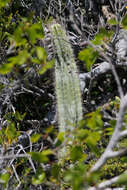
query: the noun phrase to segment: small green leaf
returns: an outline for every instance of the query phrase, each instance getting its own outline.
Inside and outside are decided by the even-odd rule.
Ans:
[[[23,120],[26,115],[26,113],[22,114],[20,114],[17,110],[15,114],[16,115],[14,115],[16,119],[16,120],[21,121]]]
[[[23,36],[23,32],[24,34],[23,29],[22,22],[16,29],[14,32],[14,33],[11,37],[10,35],[10,40],[11,38],[16,42],[16,46],[19,46],[24,45],[28,42],[27,41]]]
[[[78,160],[82,161],[86,159],[86,156],[83,152],[83,151],[82,147],[77,145],[78,146],[75,146],[71,148],[70,157],[73,162],[78,161]]]
[[[110,128],[106,128],[105,131],[106,131],[106,135],[112,135],[114,131],[114,130],[111,126]]]
[[[85,163],[79,163],[81,164],[76,164],[75,166],[71,168],[67,171],[65,172],[64,177],[65,182],[69,182],[67,183],[71,184],[73,190],[82,190],[84,187],[84,181],[86,174],[86,169],[87,169],[85,165],[83,164]]]
[[[54,128],[54,126],[52,125],[50,126],[49,127],[45,129],[46,134],[48,134],[52,132],[53,132]]]
[[[123,23],[121,23],[124,29],[127,29],[127,14],[123,17],[122,22]]]
[[[11,72],[12,69],[14,65],[13,63],[7,63],[3,64],[0,68],[0,74],[4,75],[10,72]]]
[[[16,130],[15,124],[12,122],[8,124],[10,125],[6,128],[5,133],[6,137],[7,137],[10,144],[20,135],[20,132]]]
[[[11,175],[7,172],[6,172],[2,174],[0,174],[0,184],[1,182],[4,186],[5,188],[9,180],[10,176]]]
[[[93,152],[98,155],[99,153],[97,146],[97,142],[99,141],[101,137],[99,133],[97,132],[92,132],[89,136],[85,141],[87,145],[88,145],[92,152]]]
[[[21,65],[25,63],[26,63],[27,59],[30,57],[29,53],[25,50],[21,51],[20,51],[18,55],[10,58],[8,59],[8,63],[3,64],[0,68],[0,74],[6,74],[10,72],[11,72],[11,71],[15,65]]]
[[[16,65],[21,65],[25,63],[30,56],[28,52],[26,51],[28,50],[22,50],[24,51],[20,51],[18,55],[13,57],[9,58],[8,61],[10,64],[14,65],[18,64]]]
[[[37,185],[42,184],[46,177],[46,175],[42,168],[39,168],[37,171],[35,176],[33,177],[32,178],[32,183],[33,185]]]
[[[52,60],[48,62],[44,62],[44,66],[43,64],[42,67],[39,71],[39,74],[44,74],[47,70],[52,68],[54,65],[54,60]]]
[[[57,179],[59,178],[60,174],[61,168],[58,164],[54,164],[52,167],[52,168],[51,172],[53,177]]]
[[[117,183],[117,184],[122,185],[127,185],[127,172],[126,172],[122,174],[121,175],[118,180]]]
[[[90,128],[95,130],[96,129],[101,129],[101,128],[103,125],[102,115],[100,113],[100,109],[98,109],[94,112],[88,113],[87,116],[88,117],[87,122],[87,126]]]
[[[102,42],[106,42],[109,41],[112,35],[113,35],[113,31],[108,31],[104,28],[101,28],[99,32],[94,38],[94,40],[92,40],[92,43],[95,45],[99,45],[104,43]]]
[[[79,129],[78,131],[77,129],[76,137],[82,141],[86,139],[88,136],[90,132],[89,130],[85,129]]]
[[[91,67],[95,62],[98,56],[98,52],[93,49],[92,47],[89,47],[85,49],[81,51],[80,50],[79,57],[80,60],[85,62],[86,64],[87,70],[89,71]]]
[[[32,156],[33,160],[34,160],[41,163],[47,163],[49,160],[48,155],[50,155],[54,153],[50,150],[45,150],[39,153],[40,152],[30,152],[29,154]]]
[[[49,149],[42,151],[42,155],[48,156],[49,155],[54,154],[52,153],[54,152]]]
[[[115,18],[110,18],[112,19],[108,20],[108,24],[113,25],[117,25],[118,23]]]
[[[41,60],[46,60],[47,55],[45,49],[41,47],[36,47],[36,51],[38,59]]]
[[[6,6],[7,4],[8,3],[12,0],[0,0],[0,8],[2,8]]]
[[[65,133],[64,132],[60,132],[57,137],[57,141],[55,145],[56,146],[60,146],[64,141],[65,137]]]
[[[35,43],[36,41],[36,39],[42,39],[44,36],[44,31],[43,30],[42,25],[39,21],[38,23],[32,24],[29,28],[28,27],[26,31],[28,35],[31,42],[31,43]]]
[[[35,143],[36,142],[40,139],[41,135],[42,134],[33,134],[30,139],[32,143]]]

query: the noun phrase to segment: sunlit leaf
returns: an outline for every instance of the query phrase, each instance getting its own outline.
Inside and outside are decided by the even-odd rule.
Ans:
[[[13,67],[16,65],[21,65],[25,63],[26,63],[27,59],[30,57],[29,53],[25,50],[21,51],[20,51],[18,55],[10,58],[8,59],[8,63],[4,63],[0,68],[0,74],[6,74],[12,71]]]
[[[127,172],[126,172],[122,174],[121,175],[117,181],[117,185],[118,184],[121,185],[119,184],[123,185],[127,185]]]
[[[108,31],[104,28],[101,28],[99,32],[94,38],[94,40],[92,40],[92,43],[95,45],[99,45],[104,43],[102,42],[108,42],[113,34],[113,31]]]
[[[108,24],[113,25],[119,24],[118,23],[115,18],[112,18],[106,22],[108,22]]]
[[[100,113],[100,109],[98,109],[94,112],[88,113],[86,116],[88,117],[87,122],[87,126],[91,128],[92,129],[101,129],[101,128],[103,125],[102,115]]]
[[[6,137],[7,137],[10,144],[20,135],[20,132],[16,130],[15,124],[12,122],[8,124],[10,125],[6,128],[5,133]]]
[[[79,129],[78,131],[77,129],[76,137],[82,141],[86,139],[89,135],[90,131],[86,129]]]
[[[70,159],[75,162],[76,161],[80,160],[81,161],[85,160],[86,156],[83,152],[83,151],[82,147],[77,145],[78,146],[73,146],[70,151]]]
[[[47,70],[52,68],[54,65],[54,60],[50,60],[52,61],[47,62],[43,64],[42,63],[42,67],[39,71],[39,74],[44,74]]]
[[[79,59],[85,62],[86,63],[86,67],[88,71],[89,71],[91,67],[95,62],[98,56],[98,52],[93,49],[92,47],[89,47],[85,49],[81,51],[80,51],[79,55]]]
[[[60,173],[61,169],[60,165],[56,164],[53,164],[51,172],[53,177],[57,179],[60,177]]]
[[[35,43],[36,41],[36,39],[40,39],[44,37],[44,32],[42,26],[42,24],[40,23],[34,23],[36,24],[32,24],[29,28],[28,27],[26,31],[28,35],[31,42],[31,43]]]
[[[46,56],[47,57],[45,49],[41,47],[36,47],[36,51],[38,59],[41,60],[46,60]]]
[[[6,172],[2,174],[0,174],[0,184],[1,182],[4,186],[5,188],[9,180],[10,176],[11,175],[7,172]]]
[[[10,38],[13,38],[15,41],[17,46],[25,45],[27,42],[27,41],[23,36],[24,33],[22,27],[24,27],[20,24],[16,29],[14,32],[13,36]]]
[[[64,142],[65,138],[65,133],[64,132],[60,132],[57,137],[57,140],[55,145],[58,146],[59,146]]]
[[[84,180],[87,168],[84,164],[85,163],[81,163],[77,165],[76,165],[68,170],[68,171],[65,172],[64,176],[64,180],[70,184],[71,184],[73,190],[82,190],[84,185]]]
[[[7,4],[8,3],[12,0],[0,0],[0,8],[2,8],[6,6]]]
[[[3,74],[4,75],[10,72],[12,69],[14,65],[13,63],[7,63],[3,64],[0,68],[0,74]]]
[[[46,175],[42,168],[39,168],[36,173],[34,177],[32,177],[32,184],[37,185],[42,184],[46,177]]]
[[[28,50],[22,50],[24,51],[20,51],[18,55],[10,58],[8,60],[9,64],[16,65],[14,64],[20,65],[24,64],[26,62],[30,55],[29,54],[27,51]]]
[[[17,110],[15,114],[16,115],[14,115],[16,119],[16,120],[21,121],[23,120],[26,115],[26,113],[22,114],[20,114]]]
[[[38,162],[43,163],[47,163],[49,160],[48,156],[54,153],[50,150],[45,150],[41,152],[32,152],[28,153],[32,156],[32,159]]]
[[[33,134],[30,139],[32,143],[35,143],[36,142],[40,139],[41,135],[42,134]]]
[[[127,29],[127,14],[123,17],[122,22],[123,23],[121,23],[124,29]]]

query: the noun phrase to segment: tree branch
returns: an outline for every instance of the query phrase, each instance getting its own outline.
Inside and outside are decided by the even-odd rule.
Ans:
[[[122,99],[121,101],[120,110],[119,112],[117,121],[114,132],[105,151],[100,158],[92,168],[91,167],[90,173],[93,172],[97,171],[98,170],[106,163],[107,159],[112,158],[113,155],[113,158],[115,154],[118,155],[118,152],[116,153],[112,151],[115,146],[120,138],[121,138],[121,134],[120,136],[121,132],[123,119],[125,112],[125,111],[127,107],[127,93]],[[122,154],[121,152],[120,154]]]

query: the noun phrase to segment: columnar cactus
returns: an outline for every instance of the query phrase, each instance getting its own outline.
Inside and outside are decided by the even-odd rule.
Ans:
[[[61,132],[72,131],[76,126],[77,128],[78,121],[82,119],[82,106],[80,88],[80,83],[78,75],[78,73],[71,46],[65,32],[59,24],[53,24],[51,28],[51,32],[53,36],[53,39],[56,51],[55,72],[55,84],[57,103],[57,110],[58,114],[59,130]]]

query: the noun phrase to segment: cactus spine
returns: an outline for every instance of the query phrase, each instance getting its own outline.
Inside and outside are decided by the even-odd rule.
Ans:
[[[78,121],[82,119],[82,106],[80,88],[80,82],[78,77],[78,73],[71,46],[65,32],[59,24],[53,24],[51,27],[51,32],[53,36],[53,39],[56,50],[55,72],[55,84],[57,103],[58,118],[59,126],[59,131],[61,132],[72,131],[74,127],[77,127]]]

